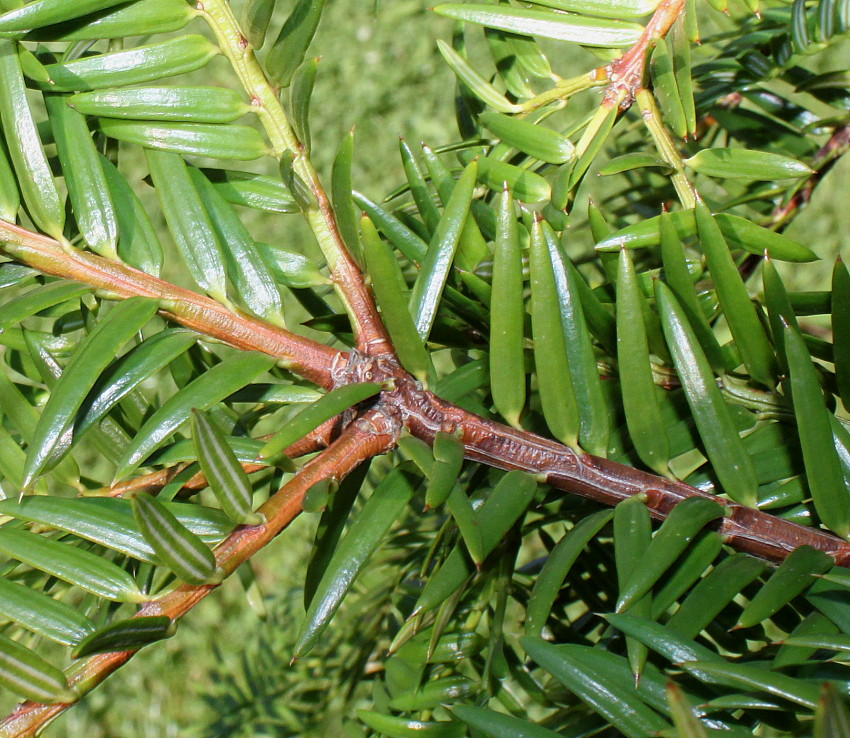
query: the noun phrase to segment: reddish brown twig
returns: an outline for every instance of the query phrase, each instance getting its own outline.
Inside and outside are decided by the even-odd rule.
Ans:
[[[215,551],[217,565],[228,575],[274,538],[300,513],[303,496],[311,486],[331,475],[338,479],[343,478],[365,460],[388,450],[395,442],[401,427],[391,417],[379,411],[370,411],[357,423],[349,426],[331,446],[310,462],[259,509],[267,519],[263,525],[237,528]],[[47,704],[25,701],[0,724],[0,737],[5,738],[21,738],[34,735],[71,705],[66,703]],[[69,675],[69,684],[80,695],[87,693],[130,659],[136,651],[123,651],[96,655],[86,659],[73,667]],[[193,586],[184,584],[162,597],[143,606],[135,617],[166,615],[174,621],[180,618],[220,585]]]
[[[176,286],[126,265],[103,258],[89,252],[65,250],[53,239],[0,220],[0,236],[3,252],[44,273],[84,283],[117,298],[140,296],[159,300],[162,315],[212,338],[240,349],[259,351],[279,358],[288,368],[318,385],[327,388],[331,387],[330,368],[339,351],[247,315],[235,312],[209,298]]]
[[[167,485],[190,464],[182,463],[169,468],[153,472],[92,492],[90,496],[123,497],[139,491],[156,491]],[[292,460],[321,450],[330,445],[332,436],[340,424],[340,418],[331,418],[305,437],[283,450],[283,454]],[[180,487],[184,490],[201,490],[207,486],[207,480],[203,472],[197,472]],[[243,470],[249,474],[268,468],[266,463],[242,463]],[[267,439],[271,436],[266,436],[262,439]]]
[[[635,91],[643,86],[643,77],[645,72],[647,56],[659,39],[664,38],[683,11],[686,0],[662,0],[636,43],[621,56],[607,67],[607,75],[610,83],[605,93],[606,99],[619,99],[623,90],[627,95],[620,103],[622,107],[628,107],[633,102]]]

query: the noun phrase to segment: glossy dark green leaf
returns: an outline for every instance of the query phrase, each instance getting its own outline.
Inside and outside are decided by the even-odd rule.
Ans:
[[[396,467],[378,484],[342,539],[337,545],[312,598],[293,650],[293,656],[297,658],[309,652],[325,630],[360,570],[379,545],[393,524],[398,520],[416,490],[417,478],[402,467]]]
[[[625,415],[630,438],[640,459],[650,468],[663,475],[669,473],[667,466],[670,458],[669,445],[657,400],[641,303],[643,299],[640,293],[634,266],[627,250],[623,248],[620,253],[617,281],[617,356]]]
[[[542,5],[560,10],[606,18],[631,18],[638,19],[654,11],[659,4],[659,0],[533,0],[535,5]]]
[[[355,209],[352,188],[352,178],[351,171],[354,148],[354,133],[353,128],[341,141],[333,163],[331,182],[331,191],[334,213],[336,217],[339,231],[350,253],[358,260],[362,257],[359,241],[358,217]]]
[[[522,267],[517,218],[515,213],[513,200],[509,190],[505,189],[499,201],[496,241],[494,249],[492,285],[493,291],[492,304],[498,307],[491,313],[490,347],[490,379],[494,405],[501,415],[514,427],[520,427],[520,418],[526,401],[526,378],[524,354],[524,305]]]
[[[255,247],[274,277],[277,283],[295,289],[311,288],[329,284],[330,280],[322,274],[317,265],[301,253],[278,246],[261,243],[256,243]]]
[[[446,62],[460,81],[472,94],[495,110],[505,113],[519,111],[520,107],[511,103],[500,92],[468,64],[464,57],[443,41],[438,39],[438,47]]]
[[[83,658],[92,654],[126,651],[135,651],[145,646],[173,636],[176,632],[176,623],[166,616],[142,616],[112,623],[92,633],[77,645],[72,654],[73,658]]]
[[[23,483],[28,486],[44,471],[48,463],[57,461],[55,454],[65,434],[72,428],[76,414],[88,393],[105,368],[118,352],[132,337],[156,313],[157,303],[143,298],[130,298],[114,307],[78,348],[53,390],[40,418],[29,447]]]
[[[641,565],[621,588],[617,606],[617,611],[621,612],[649,591],[665,574],[667,570],[676,560],[702,528],[713,520],[723,516],[723,506],[705,498],[692,497],[678,503],[668,515],[647,549]]]
[[[674,225],[674,216],[670,213],[661,215],[658,221],[664,281],[676,297],[702,347],[711,366],[716,371],[724,371],[725,363],[723,353],[716,337],[708,322],[704,311],[699,301],[688,267],[682,243]]]
[[[613,20],[602,20],[579,15],[561,15],[549,12],[501,6],[445,4],[434,7],[434,11],[444,16],[501,30],[564,41],[568,41],[584,45],[617,48],[629,47],[636,42],[643,28],[637,24]]]
[[[388,715],[359,708],[356,712],[358,719],[371,729],[378,731],[389,738],[449,738],[462,738],[467,732],[461,723],[453,722],[439,722],[410,719],[403,717]]]
[[[603,510],[582,519],[569,531],[564,536],[549,554],[534,584],[526,611],[526,635],[539,637],[545,625],[557,596],[573,565],[590,540],[612,519],[613,511]]]
[[[202,170],[208,179],[227,202],[272,213],[295,213],[300,211],[280,178],[243,171],[207,168]]]
[[[0,306],[0,328],[5,330],[38,313],[49,308],[67,301],[75,300],[89,292],[91,288],[78,283],[62,280],[57,280],[34,288]]]
[[[794,636],[784,639],[783,644],[817,649],[832,650],[838,652],[850,652],[850,637],[846,634],[836,634],[834,635],[824,635]]]
[[[491,59],[498,72],[498,76],[508,92],[516,99],[529,98],[534,97],[535,93],[529,82],[529,74],[527,69],[517,62],[514,46],[509,43],[510,34],[485,27],[484,34]]]
[[[263,516],[252,509],[253,489],[251,483],[233,451],[227,443],[223,435],[205,413],[195,411],[192,416],[193,424],[193,434],[198,460],[210,487],[215,494],[224,512],[237,524],[257,525],[265,521]]]
[[[543,223],[543,231],[556,287],[559,309],[564,335],[564,344],[580,419],[579,443],[584,450],[598,456],[606,456],[610,426],[607,402],[603,394],[596,358],[585,318],[575,270],[567,267],[568,259],[549,223]]]
[[[565,193],[576,186],[594,161],[605,143],[616,121],[618,112],[618,105],[613,102],[609,103],[604,103],[598,107],[588,123],[576,145],[577,158],[573,167],[568,166],[563,170],[566,180],[563,186]],[[565,206],[567,201],[553,196],[553,201],[559,201],[558,206]]]
[[[160,240],[140,200],[124,177],[106,157],[101,156],[100,161],[115,210],[117,218],[119,239],[118,244],[118,256],[128,264],[154,276],[159,276],[163,261],[163,252]]]
[[[433,709],[442,704],[464,699],[475,692],[475,683],[467,677],[461,676],[450,676],[426,682],[416,691],[401,694],[393,698],[389,704],[392,709],[404,711],[416,711]]]
[[[93,553],[25,531],[3,528],[0,532],[0,550],[6,555],[32,567],[56,577],[105,599],[122,602],[141,602],[146,598],[129,574],[118,566]]]
[[[373,202],[360,193],[355,191],[353,195],[353,200],[369,217],[375,225],[404,256],[413,263],[423,263],[429,246],[415,233],[405,226],[402,222],[383,207]]]
[[[418,334],[423,340],[427,339],[433,325],[446,282],[448,278],[469,209],[478,170],[478,164],[474,162],[466,167],[453,192],[428,248],[419,274],[411,292],[410,309],[415,321]]]
[[[205,410],[244,386],[273,365],[275,359],[258,353],[249,352],[233,355],[216,365],[181,389],[150,416],[134,437],[119,462],[116,479],[124,478],[140,465],[150,453],[159,447],[188,420],[192,409]]]
[[[504,142],[535,158],[549,163],[562,164],[575,157],[575,148],[571,141],[561,134],[549,128],[529,122],[524,119],[509,116],[499,113],[486,113],[481,116],[481,123]]]
[[[4,138],[0,135],[0,219],[15,223],[20,205],[20,190],[12,166]]]
[[[608,176],[636,169],[650,167],[663,169],[670,171],[670,165],[658,156],[645,152],[632,152],[615,157],[598,170],[599,176]]]
[[[293,129],[298,139],[308,152],[311,148],[311,141],[309,117],[310,111],[310,103],[318,70],[319,58],[312,58],[304,61],[298,68],[293,76],[290,91],[290,116]]]
[[[667,626],[686,637],[695,638],[743,589],[747,585],[756,579],[766,568],[765,562],[743,554],[735,554],[719,563],[710,573],[696,585],[673,616],[667,621]]]
[[[687,5],[684,11],[673,25],[668,36],[673,65],[673,69],[684,116],[686,133],[692,136],[696,135],[697,120],[695,106],[692,73],[692,65],[690,44],[696,41],[688,36],[695,32],[694,28],[687,28],[692,20],[695,24],[695,10]]]
[[[703,530],[681,556],[677,563],[663,583],[654,591],[650,616],[656,618],[661,616],[691,588],[717,559],[724,545],[724,537],[715,530]]]
[[[750,627],[770,617],[813,583],[816,575],[824,573],[832,567],[833,561],[831,557],[808,546],[801,546],[793,551],[747,605],[738,620],[737,627]]]
[[[534,343],[535,366],[543,413],[551,433],[564,443],[574,448],[578,445],[580,421],[572,377],[569,366],[559,302],[558,284],[541,222],[535,219],[532,231],[530,263],[531,273],[532,332]]]
[[[0,502],[0,512],[23,521],[40,524],[64,531],[140,560],[150,562],[156,561],[155,553],[145,541],[132,518],[117,506],[121,502],[116,500],[70,499],[47,496],[26,496],[19,501],[7,500]]]
[[[123,0],[84,0],[71,4],[57,0],[35,0],[24,6],[7,12],[0,16],[0,33],[6,34],[10,32],[24,31],[39,27],[61,23],[91,13],[110,8],[121,3]]]
[[[680,634],[661,624],[646,618],[628,614],[611,614],[604,616],[607,622],[625,634],[639,640],[653,650],[674,664],[681,665],[696,661],[703,663],[711,663],[715,662],[724,663],[723,658],[710,649],[688,638],[683,638]]]
[[[99,130],[108,137],[145,147],[148,151],[169,152],[173,154],[200,156],[219,159],[254,160],[270,153],[268,145],[257,130],[248,126],[199,123],[164,123],[120,119],[100,118],[98,122]]]
[[[3,617],[19,624],[34,633],[66,645],[74,645],[94,631],[95,625],[91,620],[70,606],[23,584],[19,584],[0,578],[0,613]]]
[[[64,674],[32,651],[0,633],[0,684],[21,697],[41,703],[70,703],[76,701],[77,696],[70,688]]]
[[[784,343],[790,374],[788,382],[802,448],[808,483],[817,513],[825,525],[838,535],[845,537],[850,536],[850,493],[845,483],[832,437],[828,410],[824,403],[823,395],[811,357],[798,330],[786,325],[784,329]]]
[[[376,395],[383,389],[382,385],[374,383],[357,383],[341,386],[333,390],[314,403],[310,405],[289,421],[264,445],[260,453],[260,459],[268,459],[275,456],[292,444],[305,436],[324,422],[338,415],[354,405]]]
[[[84,116],[68,106],[66,96],[48,95],[45,100],[63,174],[77,225],[85,241],[94,251],[108,258],[115,258],[118,236],[118,217],[107,184],[104,171],[99,162],[99,155]]]
[[[478,179],[494,191],[506,184],[516,199],[528,203],[537,203],[547,201],[551,196],[551,187],[548,181],[538,174],[516,166],[487,157],[478,157]]]
[[[725,491],[735,501],[751,506],[756,505],[758,483],[753,465],[716,383],[713,372],[683,311],[675,297],[664,284],[656,282],[656,297],[665,337],[703,444]]]
[[[237,92],[223,87],[199,86],[195,87],[152,87],[107,89],[75,94],[66,99],[69,106],[86,115],[110,118],[124,118],[151,121],[157,120],[176,122],[207,123],[230,123],[254,110]]]
[[[555,677],[558,681],[617,729],[630,738],[643,738],[670,727],[665,720],[643,702],[631,685],[622,683],[608,675],[601,664],[592,666],[576,657],[577,652],[592,651],[586,647],[573,645],[556,646],[535,638],[526,637],[521,639],[521,644],[530,658]]]
[[[50,82],[41,84],[43,88],[58,92],[74,92],[160,81],[164,77],[187,73],[200,68],[220,52],[216,46],[201,35],[184,35],[168,40],[129,49],[80,58],[73,61],[49,64],[45,66]]]
[[[157,499],[146,493],[136,493],[132,499],[134,517],[145,538],[154,550],[162,563],[184,582],[197,585],[214,582],[216,578],[216,563],[214,555],[208,546],[185,526]]]
[[[146,153],[147,163],[171,234],[190,273],[200,287],[216,300],[226,303],[226,272],[222,247],[207,211],[190,174],[190,169],[179,154],[148,149]]]
[[[371,465],[371,459],[360,465],[340,482],[338,489],[331,495],[323,512],[315,534],[312,552],[306,571],[304,581],[304,607],[308,606],[324,573],[335,551],[351,512]],[[428,452],[430,457],[430,446]]]
[[[276,0],[247,0],[243,6],[241,18],[241,26],[244,30],[248,39],[255,49],[260,49],[264,45],[266,34],[274,12]]]
[[[27,34],[27,39],[42,41],[78,41],[108,39],[171,32],[179,30],[200,13],[198,10],[184,0],[137,0],[132,3],[123,3],[96,15],[86,22],[66,23],[34,29]]]
[[[760,321],[719,227],[706,206],[699,202],[694,210],[697,231],[720,302],[742,360],[754,379],[766,386],[774,387],[776,379],[775,358]]]
[[[399,143],[402,162],[409,189],[419,212],[426,227],[431,235],[436,230],[440,217],[439,211],[435,203],[423,168],[419,160],[403,138],[399,138]]]
[[[409,309],[404,280],[399,263],[389,246],[381,240],[371,220],[364,216],[361,223],[363,253],[377,303],[381,310],[381,317],[389,333],[398,356],[403,366],[421,381],[425,381],[427,377],[429,359]]]
[[[634,496],[619,503],[614,510],[613,525],[614,548],[618,587],[623,588],[642,565],[643,560],[652,538],[652,527],[649,512],[639,496]],[[647,647],[640,642],[628,637],[626,641],[628,661],[635,679],[638,684],[647,658]],[[648,617],[652,608],[652,596],[648,593],[641,598],[632,602],[628,609],[631,614]]]
[[[476,511],[476,518],[481,535],[481,553],[484,558],[491,553],[531,503],[537,488],[535,480],[523,472],[513,471],[504,475],[493,491]],[[455,546],[435,575],[430,578],[414,609],[414,614],[431,610],[452,595],[472,573],[473,565],[466,559],[461,547]]]
[[[459,438],[454,434],[438,431],[434,438],[433,447],[434,462],[431,466],[428,484],[425,494],[425,503],[427,508],[434,508],[443,504],[457,481],[464,460],[464,448]]]
[[[151,376],[182,354],[197,341],[197,335],[193,332],[182,329],[170,329],[154,335],[129,351],[103,373],[94,389],[96,394],[90,403],[86,403],[82,409],[82,414],[75,427],[75,433],[80,436],[103,418],[109,410]]]
[[[241,300],[259,316],[276,325],[283,326],[284,320],[281,296],[271,271],[263,259],[247,229],[231,207],[199,169],[189,168],[188,173],[202,202],[217,237],[225,260],[226,270]]]
[[[695,156],[683,161],[686,166],[699,173],[714,177],[768,180],[811,176],[814,172],[810,167],[792,158],[769,152],[741,149],[719,148],[708,148],[700,150]]]
[[[807,639],[819,640],[835,638],[840,629],[821,612],[816,610],[801,620],[797,626],[793,628],[776,653],[771,664],[772,668],[779,669],[794,664],[805,663],[817,650],[819,646],[806,643]],[[805,645],[794,643],[800,638]]]
[[[64,205],[55,184],[29,104],[15,44],[6,40],[0,40],[0,79],[4,92],[0,97],[0,119],[10,157],[27,211],[36,225],[46,233],[57,239],[62,239],[65,216]]]
[[[771,258],[781,261],[802,262],[811,262],[819,258],[806,246],[785,236],[762,227],[744,218],[726,213],[718,213],[713,218],[730,247],[741,249],[762,257],[766,251]],[[660,241],[659,221],[662,216],[655,216],[618,231],[606,237],[596,245],[598,251],[618,251],[622,245],[628,248],[645,248],[658,245]],[[670,213],[668,217],[681,239],[689,238],[697,233],[696,222],[693,209]]]
[[[451,712],[469,726],[482,734],[491,738],[501,738],[508,735],[514,738],[554,738],[560,734],[549,729],[514,716],[481,707],[457,704],[451,707]]]
[[[283,182],[302,214],[318,207],[318,203],[315,192],[303,177],[296,167],[296,156],[291,150],[286,150],[280,157],[278,168]]]
[[[715,662],[707,663],[697,661],[683,665],[687,670],[699,675],[699,679],[706,679],[713,683],[721,684],[735,688],[741,688],[770,694],[811,709],[816,707],[818,696],[818,687],[808,682],[781,674],[769,672],[756,666],[737,663]]]
[[[682,138],[687,136],[688,130],[673,63],[673,56],[665,39],[659,39],[652,52],[650,62],[650,70],[653,86],[653,93],[659,104],[664,123],[670,128],[677,137]]]
[[[270,76],[282,87],[288,87],[296,70],[303,61],[318,27],[325,4],[324,0],[299,0],[287,18],[279,34],[270,49],[265,61],[265,66]]]
[[[832,275],[831,308],[831,323],[833,334],[833,355],[835,366],[836,381],[838,385],[839,393],[846,407],[850,405],[850,273],[842,260],[838,259],[835,264]]]

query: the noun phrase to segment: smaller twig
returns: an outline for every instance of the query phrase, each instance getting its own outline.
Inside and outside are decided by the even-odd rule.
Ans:
[[[682,159],[670,135],[661,120],[660,114],[653,95],[643,87],[634,91],[634,96],[640,108],[642,119],[653,140],[655,146],[661,157],[673,170],[670,178],[683,209],[693,209],[696,204],[696,200],[693,188],[685,175]]]
[[[0,219],[0,251],[44,273],[88,284],[108,297],[126,298],[140,296],[158,300],[161,314],[223,343],[245,350],[259,351],[278,358],[291,370],[327,389],[332,386],[330,371],[334,361],[342,352],[242,313],[232,311],[214,300],[174,285],[129,266],[83,251],[68,251],[53,239]]]
[[[283,107],[277,90],[267,78],[237,22],[228,3],[223,0],[204,0],[203,15],[216,37],[223,54],[228,58],[241,83],[260,113],[259,117],[271,141],[275,157],[280,158],[287,150],[294,154],[293,166],[297,174],[310,189],[316,202],[304,209],[304,216],[326,260],[335,286],[353,325],[357,350],[374,355],[394,355],[393,348],[359,268],[349,252],[340,234],[333,209],[310,158],[309,143],[299,141]]]
[[[830,138],[814,155],[809,163],[810,168],[815,172],[797,186],[797,190],[784,202],[776,206],[771,215],[766,227],[781,233],[809,203],[817,187],[840,159],[850,150],[850,124],[837,129]],[[751,277],[762,260],[761,255],[749,254],[741,261],[738,270],[745,282]]]
[[[809,165],[815,172],[799,185],[797,190],[786,202],[781,204],[776,208],[771,216],[771,227],[775,230],[781,231],[787,226],[792,218],[809,203],[815,188],[844,154],[850,151],[850,124],[837,129],[828,140],[814,155]]]
[[[146,491],[153,492],[167,485],[192,463],[185,462],[122,482],[87,493],[85,496],[96,496],[120,498],[131,495],[136,492]],[[333,435],[339,425],[339,416],[327,421],[310,433],[290,446],[284,449],[282,453],[290,459],[298,458],[321,450],[329,446]],[[181,486],[181,490],[202,490],[209,484],[203,472],[197,472]],[[251,474],[269,467],[267,463],[243,462],[242,467],[246,474]],[[272,434],[259,437],[259,440],[268,440]]]
[[[317,482],[330,478],[341,480],[365,460],[385,452],[394,445],[401,427],[394,418],[379,411],[371,411],[343,431],[339,438],[321,454],[311,461],[259,509],[267,521],[261,526],[239,526],[214,551],[218,567],[228,576],[281,532],[301,511],[304,494]],[[22,704],[0,724],[0,738],[21,738],[34,735],[68,708],[70,703],[49,704],[27,701]],[[69,685],[81,696],[89,692],[111,674],[132,658],[136,651],[122,651],[95,655],[74,665],[68,672]],[[143,606],[134,617],[163,616],[178,620],[220,585],[214,584],[197,586],[184,584],[160,598]]]

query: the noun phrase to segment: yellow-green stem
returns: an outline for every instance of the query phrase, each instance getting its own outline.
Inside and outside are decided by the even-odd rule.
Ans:
[[[640,108],[642,118],[662,159],[673,169],[671,180],[681,203],[684,209],[694,209],[696,202],[693,189],[685,174],[681,158],[671,137],[661,121],[660,113],[651,94],[648,90],[641,88],[635,92],[635,98]]]
[[[368,347],[372,353],[392,354],[392,349],[371,297],[356,264],[347,250],[338,230],[332,207],[306,149],[297,138],[277,94],[278,90],[270,83],[255,56],[251,45],[241,30],[226,0],[203,0],[201,12],[215,36],[223,54],[230,62],[247,94],[258,109],[258,115],[271,142],[275,156],[279,159],[288,150],[294,154],[293,166],[296,173],[309,187],[315,198],[315,205],[305,208],[304,215],[328,264],[336,290],[352,322],[359,350]]]

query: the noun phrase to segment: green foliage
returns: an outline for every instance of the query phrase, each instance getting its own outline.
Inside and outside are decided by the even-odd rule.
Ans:
[[[741,2],[685,3],[651,45],[628,55],[658,2],[573,0],[442,4],[432,12],[455,21],[453,37],[436,45],[456,80],[455,113],[460,139],[401,145],[399,166],[361,182],[357,135],[341,133],[321,97],[323,66],[311,55],[343,3],[295,1],[190,4],[186,2],[0,2],[0,216],[58,241],[53,263],[9,237],[0,271],[0,669],[4,698],[89,704],[80,665],[89,654],[139,649],[174,635],[176,620],[157,609],[187,591],[207,591],[236,569],[229,556],[265,526],[264,504],[286,481],[312,479],[303,503],[308,553],[270,544],[284,563],[237,569],[243,590],[209,628],[238,621],[245,648],[236,666],[223,654],[194,656],[215,682],[192,729],[202,735],[570,736],[847,735],[850,576],[829,554],[776,534],[777,567],[737,551],[753,511],[832,533],[833,552],[850,539],[850,439],[848,409],[850,277],[839,259],[829,284],[806,282],[806,269],[828,254],[816,241],[784,233],[849,146],[850,71],[822,67],[850,32],[847,0]],[[396,446],[339,479],[331,469],[315,480],[328,421],[378,435],[368,410],[394,390],[434,395],[488,421],[509,423],[512,442],[473,461],[463,429],[444,415],[425,444],[411,419]],[[419,384],[373,377],[387,357],[336,354],[321,393],[299,375],[311,359],[261,347],[295,333],[318,338],[328,350],[350,350],[367,316],[350,291],[355,262],[362,266],[400,360]],[[585,453],[686,483],[699,492],[663,510],[650,483],[636,493],[602,470],[570,495],[511,456],[535,432],[575,449],[574,464],[597,468]],[[287,568],[286,587],[260,594],[270,568]],[[744,530],[725,540],[715,529],[730,510]],[[100,287],[84,284],[88,269],[107,275]],[[171,282],[207,294],[192,303]],[[310,154],[330,175],[327,197]]]

